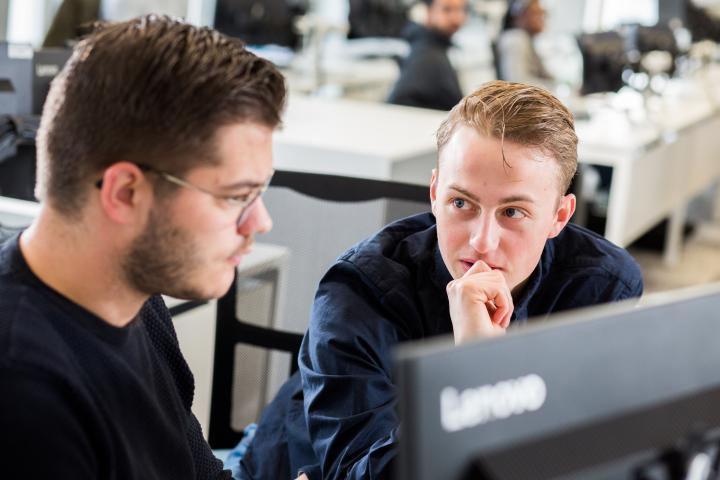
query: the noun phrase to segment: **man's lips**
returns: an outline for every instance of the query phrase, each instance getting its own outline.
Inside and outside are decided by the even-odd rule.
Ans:
[[[244,256],[251,252],[252,248],[250,247],[246,247],[248,248],[244,248],[237,251],[228,258],[229,262],[237,266],[241,261]]]
[[[474,265],[477,260],[465,259],[461,259],[461,262],[465,271],[467,271]],[[493,270],[498,270],[502,271],[502,268],[487,262],[484,262]]]

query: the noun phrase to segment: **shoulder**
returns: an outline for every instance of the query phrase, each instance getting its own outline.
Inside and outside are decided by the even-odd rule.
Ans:
[[[437,241],[434,218],[430,213],[407,218],[389,225],[375,235],[353,246],[330,268],[321,281],[316,295],[311,317],[311,330],[337,331],[337,335],[348,335],[362,331],[372,336],[379,334],[381,325],[388,326],[395,336],[401,329],[404,333],[399,335],[410,335],[407,330],[414,328],[411,323],[420,323],[417,319],[422,316],[422,302],[418,301],[418,288],[431,282],[430,275],[434,268],[434,254]],[[349,317],[357,321],[348,322]]]
[[[0,331],[0,367],[19,366],[40,371],[53,372],[63,372],[68,368],[72,358],[72,350],[54,324],[51,317],[51,308],[43,297],[31,286],[11,278],[6,274],[0,274]]]
[[[93,446],[87,434],[87,425],[92,415],[86,404],[77,397],[77,392],[54,376],[38,370],[2,367],[0,371],[0,412],[12,412],[12,415],[0,415],[0,430],[4,433],[0,438],[0,450],[4,451],[0,458],[0,468],[12,478],[97,478],[99,474]],[[44,451],[53,452],[50,457],[39,453]],[[32,475],[27,466],[32,464]]]
[[[154,349],[168,368],[178,388],[185,406],[189,409],[194,395],[194,377],[181,351],[170,313],[161,295],[154,295],[147,300],[140,312],[141,320]]]
[[[514,28],[503,32],[502,32],[498,39],[498,47],[503,50],[507,49],[509,50],[513,49],[526,48],[531,44],[531,37],[523,30],[518,28]]]
[[[403,219],[388,225],[376,234],[352,247],[340,257],[335,265],[356,271],[364,280],[382,292],[390,291],[397,286],[398,282],[404,283],[412,279],[416,272],[419,265],[426,263],[431,259],[437,242],[435,220],[431,213],[424,213]]]
[[[550,269],[556,272],[573,275],[604,277],[622,284],[629,292],[641,292],[643,283],[641,271],[635,259],[624,249],[610,242],[603,237],[587,229],[574,224],[568,224],[560,235],[548,242],[548,256],[547,260],[551,262]]]
[[[160,295],[154,295],[147,300],[140,312],[145,327],[151,339],[156,340],[163,343],[168,342],[171,344],[177,343],[177,338],[170,313],[164,301]]]

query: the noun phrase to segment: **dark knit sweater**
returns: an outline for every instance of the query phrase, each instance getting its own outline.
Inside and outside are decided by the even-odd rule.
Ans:
[[[42,283],[31,271],[22,256],[17,235],[0,246],[0,477],[7,479],[57,478],[62,479],[201,479],[230,478],[203,438],[199,424],[190,410],[194,391],[193,377],[181,353],[168,311],[160,297],[149,299],[132,322],[123,328],[113,327]]]

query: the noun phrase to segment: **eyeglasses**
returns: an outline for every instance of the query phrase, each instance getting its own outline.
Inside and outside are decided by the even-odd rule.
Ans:
[[[253,205],[268,188],[274,174],[274,169],[265,182],[257,187],[250,193],[237,196],[225,195],[220,195],[168,173],[143,164],[136,164],[141,170],[157,174],[165,180],[175,185],[197,191],[211,196],[217,200],[231,207],[240,209],[236,223],[237,225],[241,225],[246,219]],[[102,178],[95,183],[97,188],[102,188]]]

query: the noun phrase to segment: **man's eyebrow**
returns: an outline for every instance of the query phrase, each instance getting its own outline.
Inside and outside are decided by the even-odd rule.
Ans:
[[[512,195],[501,199],[500,204],[505,204],[519,202],[536,203],[532,197],[525,195]],[[451,184],[449,188],[458,192],[467,197],[476,203],[479,203],[480,201],[479,197],[470,192],[463,188],[455,184]]]
[[[522,202],[531,203],[535,203],[535,201],[532,197],[524,195],[513,195],[502,199],[500,203],[502,204],[511,203]]]
[[[243,181],[221,186],[219,188],[220,190],[229,191],[237,190],[243,188],[259,188],[263,186],[265,182]]]
[[[453,184],[448,187],[453,190],[454,190],[467,197],[471,200],[477,203],[481,200],[477,196],[463,188],[455,184]]]

